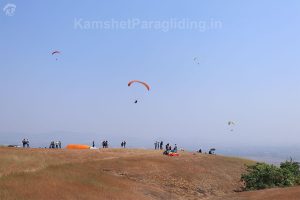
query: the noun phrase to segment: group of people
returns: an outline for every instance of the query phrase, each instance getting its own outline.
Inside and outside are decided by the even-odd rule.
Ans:
[[[215,151],[216,149],[215,148],[211,148],[208,152],[208,154],[215,155]],[[202,153],[202,149],[200,149],[196,152],[198,153]],[[207,154],[207,152],[204,152],[204,154]]]
[[[178,148],[176,144],[175,145],[173,149],[172,146],[168,143],[165,147],[165,151],[162,153],[165,155],[167,155],[171,153],[177,153]]]
[[[122,141],[121,146],[121,148],[126,148],[126,141]]]
[[[172,146],[168,143],[166,146],[166,151],[171,151],[175,153],[177,153],[178,148],[176,143],[174,147],[172,150]]]
[[[62,141],[51,141],[49,148],[52,149],[56,148],[57,149],[62,147],[61,142]]]
[[[62,148],[62,144],[61,141],[51,141],[49,148],[52,149],[58,149]],[[168,153],[170,152],[177,153],[177,147],[176,143],[173,149],[169,143],[165,146],[165,150],[164,153]],[[156,150],[163,150],[163,141],[157,141],[154,143],[155,149]],[[22,140],[23,148],[27,147],[28,149],[29,147],[29,141],[28,139],[24,139]],[[102,147],[104,148],[108,148],[108,142],[109,141],[105,140],[103,141],[102,142]],[[121,144],[121,148],[126,148],[126,141],[122,141]],[[92,147],[95,147],[95,143],[93,140],[92,145]],[[201,149],[197,152],[202,153]],[[210,151],[210,154],[213,154],[213,151]]]
[[[108,148],[108,141],[102,141],[102,147],[104,148]]]
[[[29,148],[29,140],[28,139],[24,139],[22,140],[23,148],[25,148],[25,147]]]
[[[167,145],[166,143],[165,150],[165,151],[170,152],[177,153],[178,148],[176,144],[175,145],[173,149],[172,146],[168,143]],[[155,150],[163,150],[163,141],[159,142],[157,140],[154,144]]]
[[[163,141],[159,142],[160,141],[156,141],[154,144],[155,148],[155,150],[163,150]]]

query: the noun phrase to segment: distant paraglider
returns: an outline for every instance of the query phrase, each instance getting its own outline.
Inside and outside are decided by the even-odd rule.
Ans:
[[[194,59],[193,59],[195,63],[199,65],[200,63],[199,58],[198,57],[194,57]]]
[[[231,121],[228,121],[228,125],[231,129],[230,130],[232,133],[234,130],[233,126],[234,127],[235,126],[235,122]]]
[[[231,125],[235,125],[235,122],[231,121],[228,122],[229,127]]]
[[[57,54],[61,53],[59,52],[61,51],[54,51],[53,50],[52,55]]]
[[[128,87],[129,87],[134,83],[138,83],[144,85],[148,91],[150,91],[150,87],[147,83],[137,80],[133,80],[128,83]]]
[[[143,86],[148,90],[146,91],[150,91],[150,86],[145,82],[144,82],[137,80],[133,80],[128,83],[128,87],[133,86],[131,85],[137,83],[142,85]],[[134,102],[136,105],[138,103],[138,99],[137,98]]]
[[[55,50],[57,51],[53,51],[52,54],[51,52],[52,56],[54,56],[61,53],[62,52]],[[57,56],[56,59],[57,60],[58,60]]]

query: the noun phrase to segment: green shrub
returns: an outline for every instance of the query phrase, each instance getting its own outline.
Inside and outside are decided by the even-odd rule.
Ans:
[[[298,163],[297,163],[292,160],[281,163],[280,167],[275,166],[264,163],[257,163],[251,166],[247,166],[246,174],[242,174],[241,179],[244,183],[244,190],[256,190],[277,187],[285,187],[297,185],[300,185],[300,172]]]

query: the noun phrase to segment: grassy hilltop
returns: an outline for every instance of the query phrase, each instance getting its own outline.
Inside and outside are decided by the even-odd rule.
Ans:
[[[254,162],[242,159],[202,154],[195,154],[188,152],[181,152],[180,157],[171,157],[163,156],[161,151],[130,149],[71,150],[29,149],[0,148],[0,199],[29,199],[33,200],[46,199],[92,199],[131,200],[136,199],[140,200],[147,199],[239,199],[256,199],[270,193],[256,192],[249,192],[235,193],[241,188],[240,175],[245,169],[245,164],[250,164]],[[289,193],[299,195],[300,188],[289,188]],[[281,190],[273,189],[273,194],[282,194]]]

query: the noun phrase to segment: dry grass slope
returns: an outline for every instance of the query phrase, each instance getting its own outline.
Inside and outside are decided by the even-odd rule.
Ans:
[[[18,149],[0,148],[0,199],[6,200],[15,199],[21,200],[50,199],[73,200],[85,199],[136,200],[151,199],[217,199],[225,197],[229,199],[247,199],[247,197],[251,197],[252,193],[245,193],[235,194],[234,191],[240,189],[241,183],[239,182],[240,176],[244,169],[244,164],[249,164],[253,162],[241,159],[218,156],[213,156],[201,154],[183,153],[178,157],[166,157],[159,151],[128,149],[74,150],[25,149]]]

